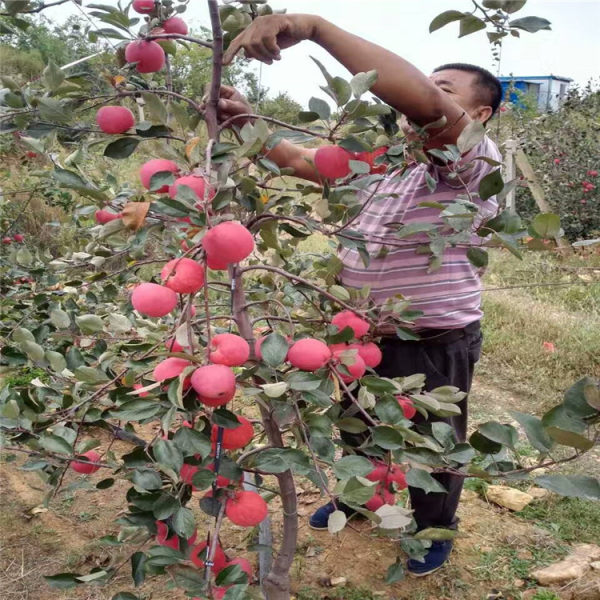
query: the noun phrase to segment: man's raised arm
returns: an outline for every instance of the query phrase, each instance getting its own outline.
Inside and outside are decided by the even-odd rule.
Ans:
[[[466,112],[424,74],[406,60],[376,44],[354,35],[315,15],[293,14],[289,15],[273,15],[257,18],[247,29],[234,39],[224,56],[224,63],[228,64],[240,50],[244,49],[246,56],[260,60],[269,64],[274,60],[279,60],[281,50],[294,45],[303,40],[311,40],[324,48],[353,74],[373,70],[378,71],[378,79],[371,91],[382,100],[403,114],[410,120],[421,126],[433,123],[442,117],[446,116],[446,124],[442,129],[432,131],[435,135],[435,147],[455,142],[462,129],[472,120]]]

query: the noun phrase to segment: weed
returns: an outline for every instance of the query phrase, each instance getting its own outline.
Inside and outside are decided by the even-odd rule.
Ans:
[[[532,598],[531,600],[560,600],[560,597],[550,590],[538,590]]]
[[[297,600],[376,600],[372,591],[366,588],[350,586],[344,586],[325,591],[320,589],[308,588],[307,587],[300,589],[297,595]]]
[[[575,541],[589,543],[596,543],[600,537],[600,503],[573,498],[561,498],[552,496],[548,500],[531,504],[522,511],[514,514],[519,518],[532,521],[539,525],[547,527],[553,531],[558,538],[567,542]],[[581,527],[584,522],[586,527]]]

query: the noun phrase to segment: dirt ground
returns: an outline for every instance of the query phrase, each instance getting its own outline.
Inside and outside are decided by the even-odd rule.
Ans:
[[[506,568],[519,559],[526,568],[546,564],[564,552],[548,532],[533,523],[516,518],[507,511],[489,504],[474,491],[466,490],[460,507],[461,531],[449,565],[433,577],[422,579],[410,578],[390,586],[383,583],[387,567],[396,559],[395,543],[374,537],[367,522],[358,521],[335,536],[310,529],[307,523],[309,515],[323,500],[300,481],[299,492],[300,536],[297,555],[292,570],[294,593],[299,600],[379,598],[393,600],[445,600],[520,599],[522,591],[534,584],[528,579],[515,577],[515,568]],[[133,591],[127,558],[133,549],[102,545],[94,540],[102,535],[116,534],[120,528],[114,522],[123,506],[122,499],[128,484],[117,482],[109,491],[98,491],[93,485],[104,476],[95,473],[81,486],[81,479],[72,472],[66,474],[63,490],[51,501],[49,510],[39,508],[48,490],[35,474],[18,470],[16,463],[0,463],[0,600],[110,600],[117,591]],[[503,420],[518,399],[509,392],[476,381],[472,401],[475,423],[491,418]],[[106,587],[83,586],[69,590],[55,590],[46,586],[43,575],[65,572],[87,573],[94,567],[114,566],[123,563],[116,580]],[[245,551],[253,532],[228,524],[223,536],[225,550],[230,557],[246,556],[256,565],[256,555]],[[136,593],[144,600],[179,600],[185,597],[180,591],[168,589],[166,581],[148,580]],[[333,577],[346,580],[342,591],[327,587],[324,583]],[[274,542],[278,543],[277,500],[271,502],[274,519]],[[129,446],[118,441],[113,448],[118,455]],[[197,510],[199,529],[209,518]]]

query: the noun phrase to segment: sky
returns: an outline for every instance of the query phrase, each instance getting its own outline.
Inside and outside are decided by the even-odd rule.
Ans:
[[[300,12],[316,14],[355,34],[377,43],[407,59],[427,74],[439,65],[450,62],[467,62],[477,64],[496,72],[485,32],[477,32],[462,39],[458,38],[458,23],[453,23],[431,34],[428,29],[430,21],[441,12],[451,9],[472,11],[472,0],[270,0],[269,4],[275,9],[286,8],[288,13]],[[552,31],[541,31],[534,34],[522,32],[520,38],[505,38],[500,75],[557,75],[574,79],[576,83],[584,84],[591,78],[600,78],[600,38],[597,33],[600,20],[600,0],[530,0],[516,16],[541,16],[552,22]],[[261,84],[269,89],[270,96],[284,90],[295,100],[306,106],[311,96],[325,96],[319,88],[325,81],[310,56],[318,58],[332,74],[349,78],[349,73],[323,50],[312,42],[304,42],[283,52],[282,60],[270,66],[256,63],[252,67],[260,76]],[[192,0],[184,17],[192,28],[210,24],[205,0]],[[46,12],[51,19],[63,20],[69,11],[77,11],[67,5]],[[83,0],[85,5],[95,0]]]

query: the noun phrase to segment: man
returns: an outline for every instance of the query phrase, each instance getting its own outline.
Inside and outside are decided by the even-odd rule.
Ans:
[[[384,255],[379,254],[387,239],[394,240],[387,223],[440,222],[438,209],[420,206],[421,202],[452,203],[459,194],[467,192],[480,207],[479,219],[493,215],[498,207],[492,198],[483,203],[476,196],[481,179],[495,168],[484,161],[474,159],[482,156],[498,161],[500,155],[494,143],[487,138],[462,157],[460,175],[452,174],[453,169],[432,159],[430,164],[413,162],[400,182],[386,181],[377,192],[391,195],[365,208],[353,227],[377,243],[367,243],[371,263],[366,268],[356,250],[344,250],[340,256],[345,266],[340,277],[343,284],[352,287],[370,286],[372,299],[377,303],[398,294],[410,299],[412,307],[424,313],[414,324],[421,340],[412,343],[383,335],[380,345],[384,358],[377,370],[381,376],[396,377],[425,373],[427,391],[443,385],[453,385],[468,393],[481,347],[480,273],[467,259],[465,247],[446,249],[440,269],[429,273],[429,256],[415,253],[415,246],[387,247]],[[425,149],[440,148],[455,143],[466,125],[474,120],[485,123],[493,116],[501,101],[501,85],[495,77],[480,67],[462,64],[443,65],[428,77],[401,57],[341,29],[317,16],[288,14],[259,17],[232,42],[224,57],[227,65],[242,48],[247,56],[269,64],[280,59],[281,50],[305,40],[313,41],[326,50],[354,74],[375,69],[379,76],[371,91],[403,115],[401,123],[403,131],[409,138],[414,136],[408,121],[421,127],[445,120],[438,128],[429,128]],[[409,488],[414,516],[419,530],[431,527],[457,528],[456,512],[462,487],[462,477],[441,474],[438,479],[449,492],[427,494],[421,489]],[[268,153],[269,158],[282,167],[294,167],[296,176],[315,181],[321,181],[312,163],[316,150],[303,148],[284,140]],[[409,573],[418,576],[428,575],[442,566],[450,554],[452,541],[434,542],[423,562],[410,559],[407,566]],[[223,88],[219,108],[221,120],[251,111],[245,99],[232,88]],[[452,425],[458,442],[466,439],[467,399],[459,403],[461,416],[440,419]],[[310,520],[311,527],[326,530],[328,517],[335,507],[330,503],[317,510]],[[346,444],[357,445],[360,441],[343,434]],[[433,193],[428,188],[432,178],[438,183]]]

